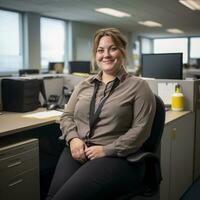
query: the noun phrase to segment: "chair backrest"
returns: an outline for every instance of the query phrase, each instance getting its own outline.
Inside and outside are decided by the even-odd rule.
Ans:
[[[145,198],[150,197],[157,193],[159,184],[162,178],[159,159],[157,159],[157,156],[152,156],[152,153],[155,154],[159,146],[161,139],[164,127],[165,121],[165,107],[163,102],[160,97],[159,97],[155,95],[156,105],[156,110],[150,136],[143,145],[142,148],[143,154],[145,158],[146,164],[146,170],[144,179],[143,183],[136,188],[131,192],[125,194],[116,199],[117,200],[129,200],[136,196],[144,196]],[[151,157],[145,156],[150,154],[147,153],[150,152]]]
[[[39,69],[20,69],[19,72],[19,76],[25,75],[28,74],[39,74]]]
[[[155,94],[156,106],[156,110],[154,119],[152,127],[150,136],[144,144],[143,143],[142,150],[145,151],[155,153],[157,150],[160,143],[164,127],[165,121],[165,107],[163,102],[161,98],[156,95]]]

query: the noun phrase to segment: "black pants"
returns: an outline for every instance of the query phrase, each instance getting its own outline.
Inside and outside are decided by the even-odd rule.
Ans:
[[[104,200],[108,199],[112,200],[116,197],[129,191],[134,191],[141,182],[143,178],[145,169],[144,163],[139,163],[135,164],[129,163],[126,159],[114,157],[107,157],[99,158],[94,160],[88,161],[84,164],[81,164],[77,161],[72,158],[71,153],[69,147],[65,147],[61,155],[57,165],[47,198],[47,200]]]

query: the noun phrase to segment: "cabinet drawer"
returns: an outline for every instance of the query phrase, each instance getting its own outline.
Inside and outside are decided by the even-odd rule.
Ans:
[[[13,178],[9,181],[4,181],[5,184],[0,189],[0,199],[3,200],[11,200],[15,199],[26,200],[38,200],[40,199],[39,184],[39,169],[33,169],[35,170],[30,170],[23,173]]]
[[[39,166],[39,153],[38,148],[35,148],[28,151],[14,155],[4,159],[0,159],[0,178],[2,181],[5,177],[6,180],[8,177],[16,175],[23,172],[24,171],[34,168],[38,168]],[[1,186],[1,182],[0,184]]]
[[[31,139],[27,140],[11,144],[7,145],[0,144],[0,160],[5,159],[11,156],[15,155],[19,153],[22,153],[28,150],[32,149],[36,147],[38,147],[38,139]]]

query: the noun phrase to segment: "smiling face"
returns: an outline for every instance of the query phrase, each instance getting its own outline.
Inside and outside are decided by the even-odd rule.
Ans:
[[[123,57],[121,52],[117,46],[114,43],[111,37],[109,36],[103,36],[99,41],[99,43],[96,52],[96,62],[97,64],[101,69],[104,72],[111,75],[115,75],[121,68],[123,64]]]

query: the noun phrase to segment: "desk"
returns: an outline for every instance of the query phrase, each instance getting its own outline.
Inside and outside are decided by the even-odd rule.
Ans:
[[[166,112],[165,125],[167,125],[172,122],[176,120],[181,118],[190,113],[190,111],[184,111],[178,112],[172,111],[168,111]]]
[[[192,182],[193,176],[193,160],[194,126],[193,119],[194,121],[194,114],[189,111],[176,112],[172,111],[167,111],[166,116],[164,132],[163,137],[161,143],[161,165],[163,177],[163,180],[161,184],[160,195],[160,200],[166,200],[179,199],[180,196],[185,190]],[[42,133],[42,137],[46,132],[50,132],[46,137],[51,137],[55,135],[59,130],[59,126],[58,121],[59,117],[54,117],[43,119],[23,118],[24,113],[14,113],[4,112],[3,115],[0,115],[0,121],[1,125],[0,130],[0,139],[5,137],[9,138],[13,135],[20,135],[21,132],[33,130],[32,136],[38,134],[38,127]],[[47,151],[42,143],[41,137],[39,138],[40,143],[40,155],[43,155],[42,150]],[[57,125],[57,129],[55,131],[51,128],[46,130],[42,130],[42,128],[51,125]],[[35,113],[45,111],[44,107],[31,112],[25,114]],[[54,151],[58,148],[48,144],[47,147]],[[178,170],[177,166],[181,167],[182,171]],[[41,159],[46,163],[46,156],[45,159]],[[55,136],[52,140],[56,141]],[[39,168],[42,168],[41,164]],[[55,157],[58,158],[58,155]],[[54,166],[56,162],[55,160]]]
[[[19,159],[28,160],[22,163],[26,165],[30,165],[29,160],[41,160],[34,163],[31,167],[35,168],[40,169],[40,178],[38,175],[31,173],[29,177],[23,177],[23,180],[29,180],[29,188],[27,183],[25,188],[20,188],[16,194],[17,199],[26,200],[28,199],[39,200],[38,196],[40,196],[40,200],[45,199],[46,194],[48,190],[51,178],[59,156],[63,148],[62,142],[58,141],[58,136],[60,135],[59,124],[54,123],[59,120],[59,117],[50,117],[43,119],[32,118],[24,117],[26,115],[46,111],[44,108],[40,108],[32,112],[21,113],[9,112],[4,112],[0,117],[0,150],[6,147],[11,146],[15,146],[15,144],[19,144],[25,141],[38,139],[39,143],[36,148],[39,148],[39,156],[34,154],[30,154],[31,150],[30,148],[26,150],[30,153],[23,155],[25,156]],[[39,190],[37,190],[37,194],[34,195],[30,198],[25,198],[30,196],[30,194],[35,193],[36,189],[34,188],[38,185],[40,185],[40,195],[38,195]],[[4,200],[5,199],[3,195],[6,192],[0,188],[0,199]],[[17,152],[12,149],[13,157],[17,157]],[[7,177],[6,180],[12,179],[12,177]],[[7,199],[6,200],[14,199],[12,197]],[[22,193],[20,192],[24,189],[26,190]],[[0,175],[0,180],[2,180],[1,177],[1,172]],[[24,152],[25,147],[22,148]],[[0,159],[2,158],[0,152]],[[30,187],[31,183],[34,185]]]
[[[13,134],[19,132],[28,130],[51,124],[58,123],[59,119],[59,117],[51,117],[44,119],[28,118],[22,117],[26,114],[38,113],[39,112],[46,111],[46,109],[44,108],[40,108],[36,110],[35,111],[23,113],[9,112],[3,112],[2,116],[1,114],[0,117],[0,124],[1,122],[0,131],[0,138],[4,136],[9,136],[7,135]],[[166,113],[166,117],[165,124],[167,124],[188,114],[189,112],[190,111],[175,112],[171,111],[167,111]]]
[[[163,180],[160,186],[160,200],[173,200],[180,199],[181,196],[192,183],[193,182],[194,160],[194,143],[195,133],[194,129],[195,125],[195,114],[192,112],[178,112],[168,111],[166,114],[166,118],[164,130],[163,135],[161,142],[161,150],[160,154],[161,160],[161,165]]]
[[[11,200],[15,199],[26,200],[39,200],[40,198],[39,179],[40,181],[39,164],[39,148],[37,139],[29,139],[22,142],[17,142],[14,144],[7,145],[3,147],[0,147],[0,200]]]
[[[51,117],[44,119],[29,118],[23,117],[26,114],[38,113],[39,112],[46,111],[46,109],[44,108],[40,108],[36,110],[35,111],[23,113],[9,112],[3,112],[2,116],[1,114],[0,117],[0,125],[1,123],[0,130],[0,138],[4,136],[7,136],[11,134],[28,130],[55,123],[55,121],[59,119],[59,117]]]

